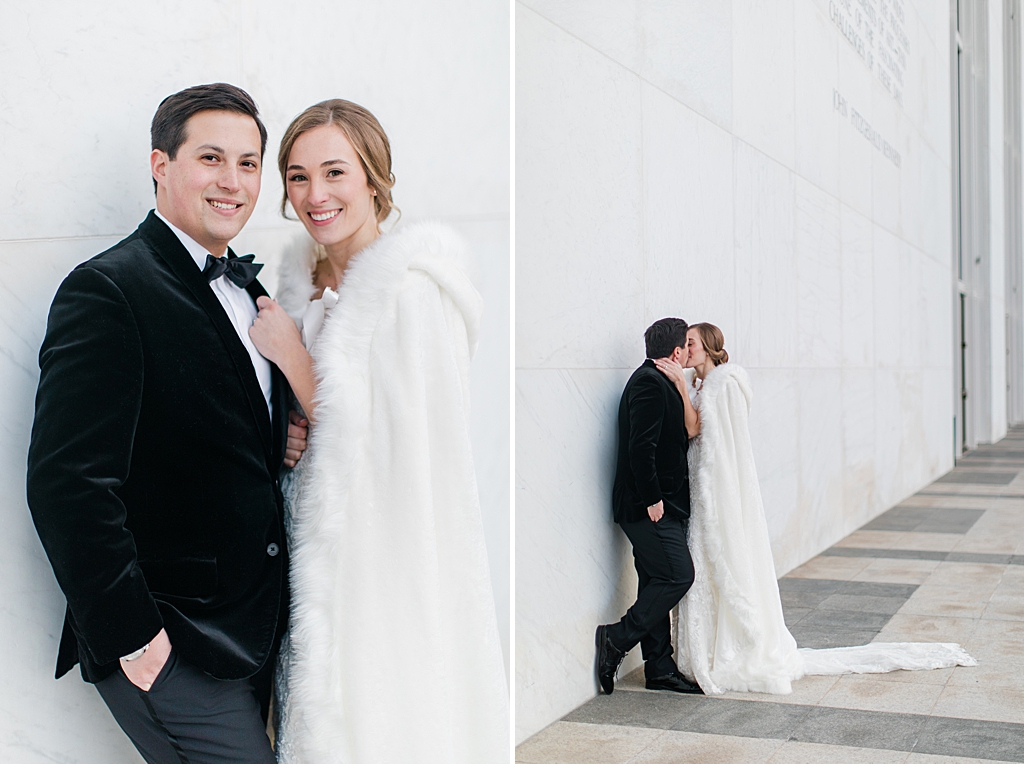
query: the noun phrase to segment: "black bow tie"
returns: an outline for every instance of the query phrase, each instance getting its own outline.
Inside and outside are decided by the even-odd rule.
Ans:
[[[254,263],[255,254],[251,254],[240,257],[225,257],[215,258],[212,254],[208,254],[206,264],[203,270],[203,275],[211,282],[223,275],[238,287],[243,289],[255,279],[259,271],[263,268],[263,264]]]

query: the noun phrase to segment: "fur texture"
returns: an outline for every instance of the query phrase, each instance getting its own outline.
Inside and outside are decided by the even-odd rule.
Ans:
[[[497,762],[507,757],[507,695],[469,439],[469,365],[479,326],[480,297],[465,274],[466,252],[456,233],[440,225],[419,223],[382,236],[353,259],[312,352],[317,376],[316,425],[310,429],[309,449],[287,485],[293,614],[279,674],[279,761],[289,764],[444,762]],[[285,254],[278,299],[292,317],[301,315],[313,291],[310,277],[317,258],[308,239]]]
[[[692,507],[689,544],[696,574],[694,584],[680,606],[679,628],[686,637],[679,646],[679,661],[684,673],[691,673],[708,695],[731,690],[789,694],[792,681],[804,675],[796,643],[785,626],[749,434],[748,414],[753,395],[746,370],[732,362],[717,366],[707,374],[696,401],[701,416],[701,432],[689,451]]]

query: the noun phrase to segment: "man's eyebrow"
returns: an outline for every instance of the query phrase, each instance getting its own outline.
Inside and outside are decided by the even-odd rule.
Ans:
[[[247,152],[241,155],[241,158],[259,157],[260,156],[258,152],[252,151],[251,152]]]
[[[211,150],[220,154],[226,153],[224,149],[218,146],[210,144],[205,144],[197,148],[197,151],[207,150]]]

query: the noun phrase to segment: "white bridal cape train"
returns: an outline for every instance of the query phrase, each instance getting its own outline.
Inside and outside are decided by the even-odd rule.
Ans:
[[[977,664],[959,645],[948,643],[872,643],[861,646],[825,649],[799,649],[785,624],[749,434],[748,419],[752,393],[747,372],[733,363],[723,363],[709,372],[694,400],[701,417],[701,434],[690,443],[688,455],[691,485],[691,511],[689,545],[695,571],[695,582],[679,605],[676,622],[676,658],[682,673],[693,677],[707,694],[740,691],[782,694],[791,693],[791,682],[807,674],[883,673],[899,669],[926,669]]]
[[[508,697],[469,439],[469,365],[478,330],[481,299],[465,273],[466,259],[460,237],[444,226],[418,223],[384,235],[353,258],[316,338],[307,337],[318,377],[316,425],[310,428],[309,448],[286,485],[291,566],[291,616],[277,681],[278,761],[287,764],[481,764],[508,761]],[[302,317],[310,306],[315,252],[309,240],[284,255],[278,301],[294,317]]]

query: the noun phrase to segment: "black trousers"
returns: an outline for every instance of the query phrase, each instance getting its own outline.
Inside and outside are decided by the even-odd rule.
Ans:
[[[222,681],[214,678],[183,660],[173,651],[148,693],[133,685],[120,669],[95,685],[119,725],[132,741],[148,764],[275,764],[275,759],[251,680]]]
[[[635,568],[639,579],[637,600],[619,622],[609,627],[608,635],[613,645],[624,652],[640,643],[645,664],[645,676],[652,679],[678,671],[672,651],[669,613],[687,592],[694,581],[694,570],[687,543],[687,525],[681,520],[664,516],[656,524],[648,518],[632,523],[621,523],[622,529],[632,544]]]

